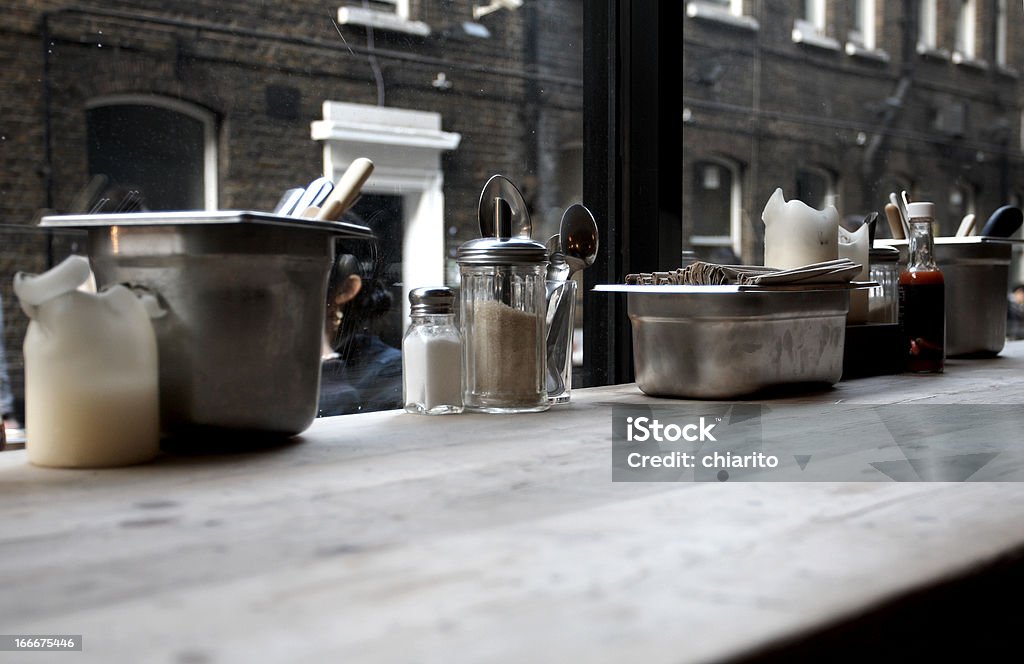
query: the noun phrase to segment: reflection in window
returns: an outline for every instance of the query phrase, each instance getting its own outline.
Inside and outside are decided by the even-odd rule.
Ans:
[[[704,19],[714,22],[720,22],[737,27],[750,30],[759,30],[759,21],[751,16],[744,14],[743,0],[689,0],[686,4],[686,12],[688,17]]]
[[[963,217],[969,214],[976,214],[976,189],[973,184],[961,181],[956,183],[949,194],[949,214],[945,217],[938,215],[936,222],[939,228],[939,235],[954,235]],[[985,222],[985,218],[977,220],[979,230]]]
[[[821,209],[833,203],[835,196],[834,178],[830,172],[822,168],[816,167],[804,167],[797,171],[795,198],[817,209]]]
[[[106,190],[102,193],[110,200],[102,211],[124,211],[132,200],[131,207],[160,211],[217,209],[214,121],[212,114],[196,106],[153,96],[120,96],[93,101],[86,112],[88,169],[90,176],[106,177]],[[130,197],[132,192],[138,192],[133,201]]]
[[[358,25],[400,33],[428,36],[431,32],[430,26],[421,21],[410,20],[410,0],[352,0],[338,9],[338,25]]]
[[[996,0],[996,17],[995,40],[995,61],[998,66],[1005,67],[1008,65],[1007,52],[1007,33],[1008,27],[1007,23],[1008,19],[1007,15],[1008,11],[1007,4],[1007,0]]]
[[[702,3],[711,6],[715,6],[715,7],[728,12],[734,15],[742,15],[742,0],[701,0]]]
[[[736,164],[723,160],[707,160],[694,163],[692,184],[693,210],[690,243],[700,258],[722,262],[737,262],[731,255],[740,253],[739,237],[742,197],[740,170]]]
[[[866,50],[872,50],[876,49],[875,30],[875,0],[855,0],[854,7],[853,24],[854,28],[849,35],[850,42],[857,46]]]
[[[801,15],[793,21],[792,40],[796,43],[801,43],[820,48],[835,50],[839,48],[839,41],[827,35],[827,6],[825,0],[804,0]]]
[[[936,0],[920,0],[919,13],[918,50],[924,52],[934,50],[938,48],[937,37],[937,17]]]
[[[972,60],[976,58],[976,39],[975,35],[977,10],[976,9],[975,0],[960,0],[960,6],[957,19],[956,42],[956,52],[963,60]]]
[[[826,4],[825,0],[803,0],[803,19],[808,23],[815,28],[818,33],[824,34],[826,25]]]

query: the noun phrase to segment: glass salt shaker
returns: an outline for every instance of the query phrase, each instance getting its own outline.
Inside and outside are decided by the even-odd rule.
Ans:
[[[457,254],[461,277],[461,321],[464,339],[464,356],[465,375],[464,402],[467,410],[492,413],[541,412],[550,408],[545,387],[546,347],[545,343],[547,250],[544,245],[525,237],[502,238],[486,237],[469,241],[460,247]]]
[[[455,321],[453,308],[455,296],[452,290],[446,287],[416,288],[409,293],[411,324],[403,339],[403,396],[406,412],[433,415],[462,413],[463,409],[462,386],[462,338]]]

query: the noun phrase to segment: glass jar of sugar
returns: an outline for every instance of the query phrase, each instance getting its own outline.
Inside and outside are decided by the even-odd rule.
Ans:
[[[543,411],[549,407],[545,385],[546,268],[548,259],[544,245],[525,237],[501,238],[490,237],[469,241],[460,247],[457,256],[461,277],[461,324],[464,342],[463,351],[465,378],[463,398],[466,410],[494,413],[509,413]]]

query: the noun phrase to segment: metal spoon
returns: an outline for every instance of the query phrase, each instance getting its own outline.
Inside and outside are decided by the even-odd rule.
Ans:
[[[560,250],[553,255],[563,257],[566,264],[563,280],[571,279],[573,274],[593,264],[598,250],[598,228],[592,213],[582,204],[574,204],[565,211],[561,220],[558,246]],[[565,364],[571,338],[571,319],[572,303],[569,297],[556,297],[555,293],[562,294],[562,289],[549,290],[548,304],[548,327],[546,341],[548,374],[546,378],[546,389],[552,394],[560,394],[564,389],[560,371]],[[549,252],[553,242],[553,238],[549,243]],[[549,276],[553,269],[549,266]]]
[[[574,273],[588,267],[594,263],[599,247],[599,235],[597,225],[592,213],[583,204],[574,204],[565,211],[561,220],[559,237],[561,250],[569,267],[569,273],[567,278],[571,278]]]
[[[546,277],[547,281],[564,281],[568,277],[569,271],[569,267],[561,250],[559,234],[554,234],[546,241],[546,248],[548,253],[549,261]]]
[[[510,237],[514,234],[519,237],[529,238],[532,234],[532,225],[525,201],[521,193],[509,179],[501,175],[493,175],[485,184],[481,192],[478,209],[478,218],[482,237]],[[496,215],[495,206],[498,198],[508,205],[510,212],[510,232],[506,235],[499,234],[505,229],[497,227],[494,222]]]

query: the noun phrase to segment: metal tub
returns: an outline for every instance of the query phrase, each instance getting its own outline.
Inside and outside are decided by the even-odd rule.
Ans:
[[[306,429],[316,416],[327,282],[334,255],[333,237],[371,238],[368,228],[352,224],[289,218],[262,213],[225,211],[221,212],[151,213],[46,217],[43,226],[84,228],[88,230],[88,253],[99,287],[123,282],[143,286],[155,292],[168,314],[153,321],[158,344],[162,429],[169,434],[208,429],[288,436]]]
[[[789,291],[743,290],[732,287],[652,286],[605,286],[598,289],[627,293],[627,310],[632,326],[636,382],[644,393],[654,396],[703,399],[733,398],[776,386],[799,383],[835,384],[841,377],[849,293],[846,289]]]

